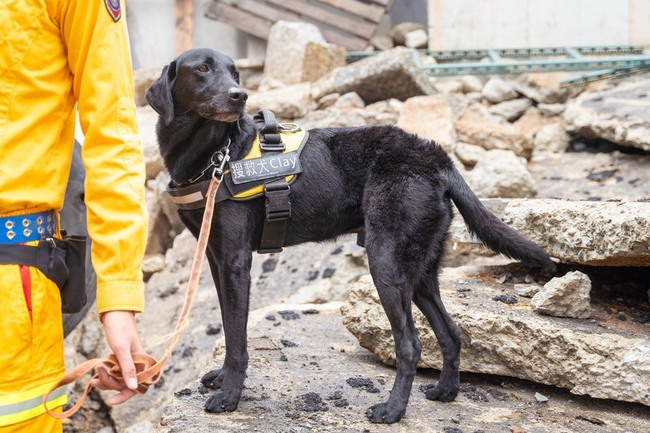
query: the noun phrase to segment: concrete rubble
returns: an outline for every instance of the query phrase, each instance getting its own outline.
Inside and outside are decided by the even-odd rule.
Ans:
[[[622,145],[650,151],[650,79],[646,78],[619,82],[604,88],[584,93],[569,103],[566,108],[564,115],[569,132],[576,133],[588,138],[598,138],[606,140]]]
[[[476,194],[481,197],[493,197],[514,198],[535,197],[537,190],[534,179],[528,170],[525,162],[511,151],[494,149],[488,151],[480,157],[468,177],[469,184]]]
[[[578,271],[572,271],[561,277],[555,277],[543,286],[543,289],[539,291],[532,297],[531,302],[533,311],[551,316],[584,319],[591,317],[590,293],[591,289],[591,282],[588,276]]]
[[[313,83],[312,96],[316,100],[330,93],[338,93],[342,94],[353,91],[357,93],[367,104],[391,98],[395,98],[403,101],[411,97],[437,93],[426,72],[420,69],[413,58],[413,50],[402,47],[395,48],[336,69]]]
[[[314,81],[338,67],[346,65],[346,50],[335,45],[327,43],[316,26],[310,23],[300,22],[277,21],[270,28],[264,66],[264,74],[265,80],[278,80],[286,85]]]
[[[483,200],[487,208],[507,224],[539,244],[553,257],[563,262],[584,264],[594,266],[650,266],[650,203],[642,202],[598,202],[543,199],[535,200],[495,200]],[[457,217],[452,224],[451,237],[454,249],[461,250],[468,248],[473,251],[480,249],[480,242],[476,240],[467,232],[461,219]]]
[[[573,394],[643,403],[650,406],[650,390],[646,381],[650,375],[650,341],[645,338],[642,325],[626,329],[622,326],[602,327],[592,322],[564,320],[533,314],[530,301],[515,296],[512,303],[499,302],[500,296],[511,293],[511,288],[497,282],[497,276],[482,268],[445,268],[440,277],[442,298],[446,308],[462,332],[461,371],[495,374],[519,378],[570,389]],[[389,323],[383,311],[370,276],[362,278],[350,287],[350,294],[342,309],[344,325],[358,338],[360,344],[391,365],[395,363],[394,346]],[[420,367],[440,369],[442,364],[441,353],[435,337],[424,316],[414,307],[414,318],[423,349]]]

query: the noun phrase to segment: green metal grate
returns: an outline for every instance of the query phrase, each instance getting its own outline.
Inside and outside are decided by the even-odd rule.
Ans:
[[[650,56],[644,55],[644,48],[640,45],[622,45],[618,46],[558,47],[461,50],[414,50],[414,59],[420,68],[427,71],[435,77],[470,75],[519,74],[549,72],[562,72],[645,69],[650,67]],[[348,62],[355,62],[378,52],[357,52],[348,52]],[[427,58],[436,60],[428,63]]]

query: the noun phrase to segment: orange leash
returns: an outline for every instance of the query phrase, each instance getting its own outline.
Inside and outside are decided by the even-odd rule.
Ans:
[[[161,377],[162,368],[170,356],[179,339],[182,332],[189,324],[189,316],[198,288],[198,283],[210,233],[212,217],[214,212],[216,192],[221,182],[213,175],[207,192],[205,209],[188,285],[182,309],[178,318],[174,331],[170,336],[171,342],[169,347],[159,361],[146,354],[134,353],[133,358],[137,370],[141,370],[136,375],[138,382],[137,393],[144,394],[150,385],[155,384]],[[61,413],[56,413],[47,408],[47,401],[51,392],[60,387],[78,380],[85,375],[96,369],[99,365],[103,365],[112,377],[118,380],[122,380],[122,374],[117,359],[113,353],[106,359],[95,358],[84,362],[69,372],[61,379],[44,395],[43,404],[48,414],[59,419],[71,417],[80,409],[92,385],[88,382],[82,395],[77,403],[69,409]],[[91,380],[99,377],[96,372]]]

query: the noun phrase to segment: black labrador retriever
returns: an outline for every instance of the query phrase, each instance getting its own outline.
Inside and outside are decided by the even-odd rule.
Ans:
[[[393,423],[404,417],[421,350],[412,316],[412,302],[421,310],[432,327],[442,349],[443,365],[438,383],[425,391],[430,400],[453,401],[459,392],[460,331],[446,311],[440,296],[437,276],[452,215],[451,201],[456,205],[470,230],[490,248],[509,257],[553,270],[554,264],[542,249],[507,226],[485,208],[465,182],[446,153],[435,143],[391,125],[312,129],[300,158],[303,171],[291,186],[291,215],[286,228],[285,246],[331,239],[345,233],[362,232],[372,277],[391,325],[396,347],[396,377],[389,399],[368,409],[367,417],[375,423]],[[247,95],[240,85],[238,72],[231,57],[212,49],[192,49],[175,58],[147,90],[146,99],[159,115],[157,134],[161,153],[174,185],[182,185],[209,178],[212,157],[229,143],[232,159],[240,159],[250,150],[256,132],[253,118],[245,112]],[[226,353],[222,368],[207,373],[201,380],[204,385],[218,390],[206,402],[205,409],[210,412],[235,411],[240,399],[248,363],[247,328],[252,252],[259,248],[265,213],[263,197],[247,201],[226,201],[219,203],[214,216],[210,241],[206,253],[219,298],[225,335]],[[181,220],[197,238],[203,210],[179,210]]]

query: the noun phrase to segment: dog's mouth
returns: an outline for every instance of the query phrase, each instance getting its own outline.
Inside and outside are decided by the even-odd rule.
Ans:
[[[234,122],[239,120],[244,116],[243,112],[227,113],[218,112],[213,114],[214,115],[207,117],[213,120],[223,122]]]
[[[199,108],[198,112],[201,116],[206,119],[222,122],[234,122],[240,120],[245,115],[245,105],[234,107],[217,106],[213,104],[207,104]]]

